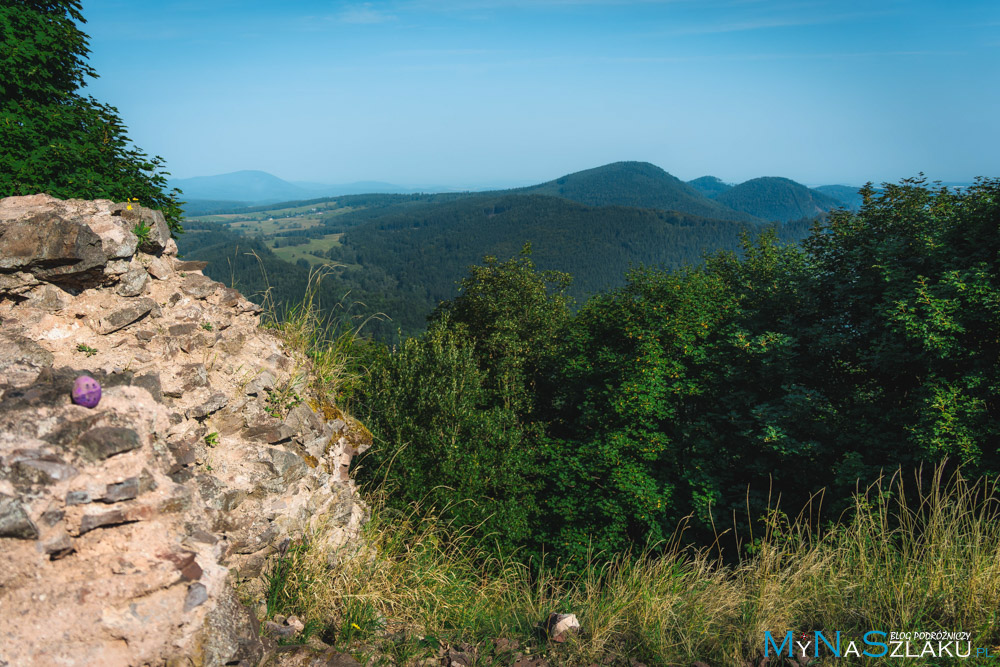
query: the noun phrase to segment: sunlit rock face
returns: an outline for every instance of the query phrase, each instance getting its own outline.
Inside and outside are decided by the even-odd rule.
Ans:
[[[0,199],[0,563],[0,665],[188,665],[257,664],[269,651],[252,613],[239,601],[233,587],[240,582],[243,597],[260,594],[260,574],[270,556],[303,536],[323,535],[332,549],[353,544],[367,515],[346,472],[352,456],[371,444],[366,430],[307,392],[308,365],[284,349],[280,340],[259,328],[259,308],[238,293],[201,275],[202,263],[180,261],[161,213],[108,201],[57,200],[45,195]],[[93,406],[72,401],[73,386],[82,375],[100,384],[100,400]]]

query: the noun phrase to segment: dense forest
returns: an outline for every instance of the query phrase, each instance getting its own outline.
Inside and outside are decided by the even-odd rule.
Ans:
[[[724,182],[719,178],[712,176],[704,176],[687,182],[688,184],[701,194],[710,198],[727,191],[733,187],[732,185]]]
[[[368,334],[383,339],[422,332],[431,311],[442,301],[456,296],[458,282],[469,266],[488,256],[506,259],[515,256],[526,242],[532,244],[536,264],[542,269],[564,271],[575,276],[567,294],[580,303],[596,293],[623,285],[629,267],[654,266],[669,270],[700,263],[708,251],[739,250],[742,233],[757,234],[767,226],[759,218],[719,205],[655,166],[644,163],[616,163],[530,188],[492,192],[400,195],[372,194],[289,202],[277,211],[272,205],[214,211],[220,216],[250,216],[283,219],[309,207],[316,208],[314,223],[255,236],[258,255],[262,246],[276,250],[337,234],[342,236],[298,262],[297,270],[271,288],[270,297],[283,304],[294,303],[301,293],[295,291],[319,256],[332,268],[322,290],[326,304],[345,298],[358,305],[353,312],[383,315],[368,326]],[[216,223],[192,221],[190,234],[179,242],[185,257],[210,261],[207,271],[213,278],[256,287],[261,283],[260,267],[231,257],[247,250],[249,242],[217,219]],[[777,226],[782,241],[805,238],[816,212]]]
[[[771,177],[764,177],[750,180],[718,193],[714,197],[715,201],[764,219],[784,222],[819,215],[844,206],[840,200],[813,189],[808,188],[787,178]]]
[[[583,559],[592,548],[609,554],[670,538],[679,525],[688,525],[687,540],[710,545],[729,528],[726,545],[752,547],[753,529],[772,517],[780,494],[780,509],[794,516],[822,488],[824,515],[836,517],[856,491],[887,470],[948,462],[970,476],[1000,473],[1000,344],[997,339],[1000,180],[984,180],[960,195],[912,180],[877,193],[867,188],[861,212],[836,211],[800,245],[782,243],[772,232],[746,242],[742,255],[720,252],[702,266],[678,270],[636,269],[622,287],[593,297],[575,314],[569,307],[567,274],[538,271],[529,255],[475,266],[463,281],[461,294],[436,309],[427,332],[393,347],[367,346],[368,379],[356,405],[379,442],[359,469],[363,480],[389,484],[395,501],[429,503],[462,525],[485,525],[503,548]]]

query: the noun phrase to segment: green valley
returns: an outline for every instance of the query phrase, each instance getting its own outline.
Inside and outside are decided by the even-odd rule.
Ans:
[[[258,284],[258,278],[244,273],[261,269],[233,258],[253,240],[256,253],[267,253],[268,263],[285,262],[304,274],[285,270],[283,281],[297,290],[311,269],[328,267],[323,302],[334,303],[347,296],[362,311],[386,316],[368,327],[370,334],[383,339],[423,331],[427,315],[441,302],[457,295],[457,284],[469,266],[489,256],[505,259],[515,256],[529,243],[540,269],[567,272],[574,278],[568,294],[580,304],[593,295],[623,285],[629,268],[643,266],[672,269],[699,264],[707,252],[739,250],[742,234],[755,234],[767,226],[763,220],[713,201],[656,166],[644,163],[623,162],[566,176],[537,186],[503,191],[402,195],[374,194],[345,196],[229,210],[188,218],[188,233],[178,243],[187,257],[211,262],[206,272],[217,280],[235,280],[244,285]],[[780,239],[802,239],[809,230],[807,219],[778,228]],[[271,283],[270,296],[280,303],[292,302],[302,291],[287,292]]]

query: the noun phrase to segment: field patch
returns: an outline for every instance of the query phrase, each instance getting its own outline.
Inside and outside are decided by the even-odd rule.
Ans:
[[[267,240],[267,244],[280,259],[293,263],[304,258],[310,265],[331,264],[331,260],[326,257],[326,253],[333,247],[340,246],[341,233],[325,234],[322,238],[278,237]],[[298,241],[306,241],[297,245],[282,245],[290,242]]]

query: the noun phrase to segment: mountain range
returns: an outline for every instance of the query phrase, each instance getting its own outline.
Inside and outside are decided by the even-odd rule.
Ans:
[[[776,223],[779,238],[795,242],[807,235],[812,219],[842,205],[838,200],[784,178],[760,178],[730,188],[712,176],[685,183],[653,164],[638,162],[620,162],[567,175],[530,187],[478,192],[344,195],[217,211],[228,215],[190,219],[178,244],[187,258],[211,262],[207,274],[221,281],[235,280],[247,288],[258,285],[261,265],[269,271],[271,296],[287,304],[302,296],[310,271],[323,264],[332,268],[323,302],[333,303],[348,293],[372,312],[386,313],[391,320],[371,324],[370,331],[383,338],[420,331],[428,313],[441,301],[452,298],[467,267],[490,255],[502,260],[516,255],[526,243],[532,243],[533,259],[540,269],[564,271],[575,277],[569,293],[581,303],[594,294],[622,285],[630,267],[655,265],[673,269],[701,262],[706,253],[740,250],[741,237]],[[250,182],[266,185],[274,182],[255,175]],[[250,250],[258,256],[249,264],[244,258]],[[231,191],[216,191],[216,196],[237,194]]]
[[[260,205],[296,200],[353,194],[376,193],[406,193],[419,191],[389,183],[377,181],[361,181],[343,184],[327,184],[304,181],[287,181],[264,171],[254,170],[244,170],[225,174],[169,180],[168,187],[182,189],[185,199],[204,209],[203,201],[223,202],[223,207]],[[428,188],[427,191],[447,191],[448,187]]]
[[[653,164],[641,162],[619,162],[571,174],[535,186],[509,191],[513,193],[550,195],[593,206],[619,206],[676,211],[707,218],[752,222],[761,220],[736,209],[716,202],[706,197],[693,187]]]
[[[675,211],[714,219],[754,222],[763,220],[787,221],[822,213],[841,206],[857,208],[861,203],[855,187],[840,185],[829,185],[810,189],[789,179],[776,177],[757,178],[734,186],[712,176],[705,176],[685,183],[657,166],[642,162],[619,162],[566,175],[541,184],[497,192],[554,196],[593,206],[612,205]],[[167,185],[182,189],[187,215],[201,215],[211,211],[356,194],[398,193],[403,194],[453,192],[453,188],[441,187],[415,189],[378,181],[361,181],[337,185],[303,181],[290,182],[263,171],[246,170],[219,175],[170,180]]]

